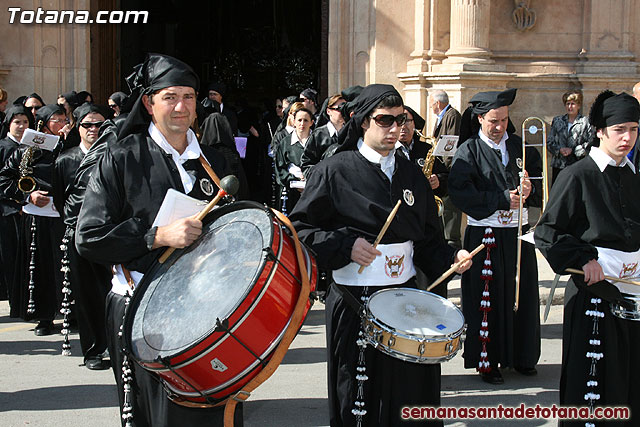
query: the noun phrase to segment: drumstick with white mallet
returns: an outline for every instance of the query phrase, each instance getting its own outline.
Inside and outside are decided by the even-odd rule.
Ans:
[[[639,282],[624,278],[620,278],[604,275],[604,279],[611,282],[619,282],[633,285],[640,286],[640,282]],[[569,273],[575,274],[584,275],[584,272],[581,270],[570,268],[566,268],[565,271]]]
[[[398,210],[401,205],[401,200],[398,200],[395,206],[389,215],[386,221],[378,235],[373,244],[373,248],[375,249],[382,239]],[[359,274],[361,274],[366,266],[362,265],[361,266],[358,271]]]
[[[201,222],[207,214],[217,205],[222,198],[228,195],[233,195],[238,191],[239,185],[238,179],[233,175],[228,175],[220,180],[220,189],[216,195],[195,218]],[[164,263],[177,248],[169,247],[162,255],[159,259],[159,263]]]
[[[485,248],[485,244],[481,244],[473,250],[469,255],[469,256],[464,258],[451,266],[448,270],[432,283],[426,290],[429,291],[441,283],[445,280],[461,266],[461,265],[470,260],[483,249]]]

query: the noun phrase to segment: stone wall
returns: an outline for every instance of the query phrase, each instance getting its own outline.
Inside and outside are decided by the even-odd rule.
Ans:
[[[21,95],[37,92],[48,103],[56,103],[58,94],[72,90],[91,90],[89,83],[89,57],[90,41],[88,25],[50,24],[9,24],[10,15],[6,6],[0,10],[0,41],[0,86],[7,90],[10,102]],[[11,0],[10,6],[28,10],[35,10],[39,7],[45,10],[89,10],[90,0]]]

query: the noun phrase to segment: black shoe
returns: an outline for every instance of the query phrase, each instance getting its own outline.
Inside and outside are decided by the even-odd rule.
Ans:
[[[34,334],[37,336],[42,336],[51,335],[54,326],[52,321],[40,321],[34,330]]]
[[[488,383],[496,385],[503,384],[504,380],[499,369],[500,368],[494,367],[496,368],[491,368],[491,372],[481,372],[480,374],[482,378],[483,381]]]
[[[535,367],[529,368],[519,367],[515,367],[514,369],[521,374],[525,376],[533,376],[537,375],[537,370]]]
[[[88,369],[93,370],[105,370],[111,368],[110,363],[106,361],[99,357],[95,357],[97,358],[92,358],[88,359],[85,361],[85,365]]]

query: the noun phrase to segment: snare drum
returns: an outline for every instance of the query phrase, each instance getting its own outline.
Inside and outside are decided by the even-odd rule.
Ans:
[[[623,294],[624,299],[624,303],[618,302],[611,302],[610,306],[612,314],[616,316],[623,319],[636,321],[640,321],[640,295]]]
[[[422,290],[406,288],[392,288],[378,291],[371,296],[365,305],[365,314],[363,318],[363,328],[367,341],[376,348],[393,357],[416,363],[439,363],[450,360],[460,350],[463,340],[462,336],[466,328],[462,312],[450,301],[437,295]]]
[[[205,220],[202,235],[194,244],[183,250],[178,250],[163,264],[156,263],[136,288],[126,315],[123,330],[126,349],[138,364],[159,376],[173,401],[186,406],[204,406],[220,402],[239,390],[261,371],[282,338],[291,318],[301,289],[299,268],[293,241],[284,231],[280,222],[262,205],[251,202],[238,202],[215,210]],[[312,290],[315,286],[317,272],[315,260],[302,246]]]

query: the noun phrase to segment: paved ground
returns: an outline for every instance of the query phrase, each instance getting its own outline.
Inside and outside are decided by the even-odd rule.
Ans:
[[[119,421],[114,381],[111,371],[90,371],[82,366],[77,333],[72,335],[72,357],[60,356],[62,337],[58,334],[46,337],[34,337],[33,330],[35,324],[16,322],[8,317],[8,304],[0,301],[0,427],[40,426],[117,426]],[[282,364],[272,378],[255,391],[245,406],[245,425],[250,427],[265,426],[322,426],[328,424],[328,412],[326,403],[324,307],[321,303],[315,305]],[[558,387],[561,357],[562,296],[565,276],[557,293],[548,321],[542,325],[542,355],[538,367],[539,375],[530,379],[513,372],[505,371],[505,385],[493,386],[483,383],[475,372],[464,369],[460,354],[442,366],[442,405],[449,406],[525,405],[534,406],[538,404],[548,406],[558,402]],[[539,263],[540,272],[541,300],[546,302],[549,287],[554,275],[541,257]],[[462,426],[512,425],[515,421],[491,422],[463,422],[448,419],[445,425]],[[459,281],[455,280],[449,285],[453,301],[459,300]],[[555,421],[537,420],[517,423],[524,425],[555,425]]]

